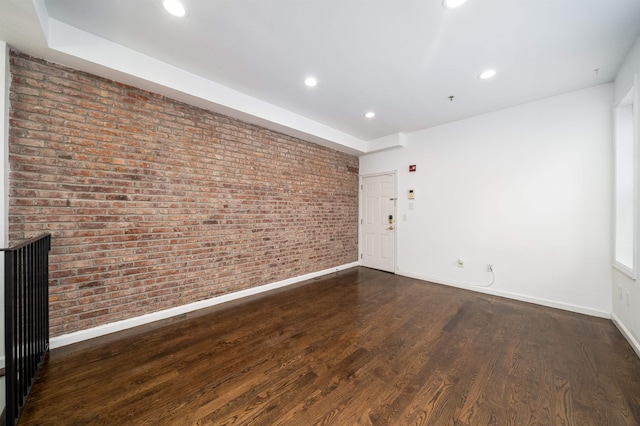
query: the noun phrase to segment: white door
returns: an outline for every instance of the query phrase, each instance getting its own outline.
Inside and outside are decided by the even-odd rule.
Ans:
[[[377,176],[363,177],[361,186],[362,196],[362,217],[361,222],[362,250],[361,257],[363,266],[390,272],[395,272],[395,230],[396,226],[395,209],[396,197],[395,174],[387,174]]]

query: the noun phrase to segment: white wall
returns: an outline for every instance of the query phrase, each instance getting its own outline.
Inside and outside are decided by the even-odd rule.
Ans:
[[[464,287],[468,284],[489,284],[493,278],[486,265],[494,265],[495,283],[490,287],[468,287],[481,291],[609,318],[611,309],[610,221],[611,207],[611,110],[613,86],[609,84],[563,95],[408,134],[405,147],[361,156],[359,173],[366,174],[398,169],[398,273],[436,282]],[[412,211],[406,193],[414,188],[416,195]],[[417,164],[417,172],[408,173],[409,164]],[[458,258],[464,260],[465,268],[457,268]]]
[[[613,273],[612,318],[630,342],[640,357],[640,283],[630,278],[614,268]],[[638,38],[634,46],[626,58],[615,80],[614,87],[615,98],[613,103],[617,104],[634,85],[634,74],[640,74],[640,38]],[[640,113],[637,109],[635,113],[636,129],[640,129]],[[638,241],[640,241],[640,221],[636,218],[637,224]],[[627,306],[627,292],[630,303]],[[640,181],[635,183],[640,186]]]

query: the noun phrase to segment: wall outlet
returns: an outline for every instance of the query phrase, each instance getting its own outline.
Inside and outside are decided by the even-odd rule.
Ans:
[[[460,268],[464,268],[464,261],[462,259],[458,259],[457,262],[458,267]]]

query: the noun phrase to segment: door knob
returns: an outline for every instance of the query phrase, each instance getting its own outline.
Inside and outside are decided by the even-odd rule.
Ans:
[[[386,229],[388,230],[392,230],[395,228],[392,226],[390,226]]]

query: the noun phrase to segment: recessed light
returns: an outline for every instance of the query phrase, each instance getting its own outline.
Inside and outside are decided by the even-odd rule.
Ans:
[[[164,0],[163,5],[166,11],[172,15],[178,17],[183,17],[186,15],[186,11],[183,5],[177,0]]]
[[[363,115],[367,118],[370,119],[376,116],[375,112],[371,111],[368,112],[367,112]]]
[[[466,2],[468,0],[443,0],[443,3],[444,7],[449,8],[456,8],[460,6]]]
[[[318,80],[314,77],[307,77],[304,82],[306,86],[310,87],[314,87],[317,86],[318,82]]]
[[[488,69],[484,71],[478,76],[479,79],[484,80],[493,78],[496,74],[496,71],[492,69]]]

